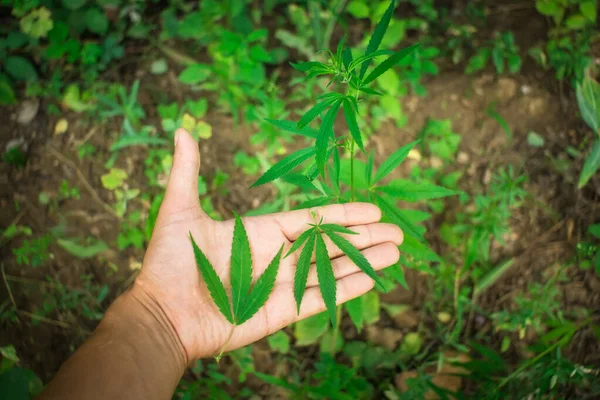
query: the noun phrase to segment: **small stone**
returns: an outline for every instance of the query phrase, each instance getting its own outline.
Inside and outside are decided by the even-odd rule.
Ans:
[[[546,110],[547,106],[546,100],[544,98],[540,97],[535,97],[530,100],[527,106],[527,108],[529,112],[532,116],[539,116],[543,114]]]
[[[399,328],[411,329],[417,326],[419,321],[418,315],[415,311],[411,310],[407,310],[392,317],[394,321],[396,326]]]
[[[483,184],[486,185],[487,185],[491,182],[492,176],[492,172],[488,169],[487,169],[484,174],[483,180]]]
[[[252,201],[252,208],[258,208],[260,206],[261,202],[258,198],[254,198]]]
[[[443,162],[440,158],[436,157],[431,157],[430,159],[430,163],[431,167],[435,169],[439,169],[442,168],[443,164]]]
[[[408,154],[407,157],[407,158],[412,160],[419,161],[422,159],[421,153],[417,150],[415,149],[411,149]]]
[[[35,99],[30,99],[22,102],[19,110],[17,116],[17,122],[21,124],[28,124],[34,119],[38,112],[39,108],[39,100]]]
[[[458,153],[457,159],[458,163],[465,165],[469,162],[469,157],[468,153],[462,151]]]
[[[129,268],[133,271],[140,270],[142,266],[142,263],[139,261],[132,258],[130,259]]]
[[[532,92],[532,88],[528,85],[522,85],[521,87],[521,91],[523,95],[527,95],[531,93]]]
[[[67,120],[64,118],[62,118],[56,123],[54,131],[54,135],[59,135],[64,134],[67,130],[69,125]]]
[[[403,333],[399,330],[391,328],[379,328],[375,325],[367,326],[367,338],[369,342],[382,346],[389,350],[393,351],[397,349],[398,344],[403,337]]]
[[[516,81],[510,78],[501,78],[498,80],[496,94],[498,98],[502,101],[510,100],[517,94],[518,85]]]
[[[437,315],[438,321],[443,324],[447,324],[452,318],[451,314],[447,312],[439,312]]]

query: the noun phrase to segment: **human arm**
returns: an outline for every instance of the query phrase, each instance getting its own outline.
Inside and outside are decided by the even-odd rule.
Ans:
[[[140,273],[131,289],[119,298],[108,310],[98,329],[62,368],[41,398],[88,398],[169,399],[187,363],[196,359],[213,356],[226,345],[227,351],[250,344],[292,323],[325,310],[314,268],[310,271],[301,311],[297,313],[292,287],[296,260],[291,256],[282,260],[274,288],[266,304],[248,321],[235,329],[223,318],[212,300],[196,266],[189,238],[190,231],[222,280],[228,283],[233,221],[213,221],[202,210],[196,193],[200,161],[197,144],[187,132],[179,130],[176,135],[175,155],[166,193]],[[254,217],[244,219],[252,253],[254,280],[260,275],[283,243],[287,250],[313,220],[313,213],[317,213],[324,221],[350,227],[359,234],[347,238],[360,250],[377,271],[398,261],[398,246],[402,241],[402,233],[395,225],[380,223],[381,214],[377,206],[361,203],[349,203]],[[331,242],[326,243],[336,279],[338,304],[368,292],[373,286],[373,281],[363,273]]]

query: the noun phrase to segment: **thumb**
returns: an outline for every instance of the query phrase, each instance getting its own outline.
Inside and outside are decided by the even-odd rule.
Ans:
[[[172,167],[169,178],[165,197],[160,212],[163,216],[178,213],[187,210],[203,213],[200,206],[198,192],[198,180],[200,164],[200,155],[198,145],[191,135],[185,129],[178,129],[175,134],[175,147]]]

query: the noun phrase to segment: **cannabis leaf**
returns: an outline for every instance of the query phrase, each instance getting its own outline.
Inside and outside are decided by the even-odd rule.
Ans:
[[[190,237],[192,244],[197,266],[213,300],[224,317],[234,326],[241,325],[252,317],[266,302],[273,289],[280,263],[283,245],[251,289],[252,273],[252,258],[247,234],[241,219],[236,213],[235,218],[232,246],[230,275],[231,291],[231,305],[224,286],[213,267],[195,241],[190,232]]]
[[[294,295],[297,306],[297,311],[299,315],[301,302],[305,291],[313,253],[315,253],[315,261],[318,281],[323,299],[327,308],[332,325],[336,326],[336,280],[323,236],[325,235],[352,261],[364,272],[379,284],[382,284],[374,269],[360,251],[345,238],[339,234],[357,235],[358,233],[337,224],[325,224],[321,222],[309,225],[312,227],[303,232],[294,243],[286,255],[286,257],[297,251],[304,245],[297,262],[294,280]]]

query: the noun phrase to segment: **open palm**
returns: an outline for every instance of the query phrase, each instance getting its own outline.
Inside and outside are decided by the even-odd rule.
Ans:
[[[217,222],[211,219],[202,211],[197,194],[197,184],[200,162],[197,144],[187,132],[181,130],[176,133],[175,156],[167,190],[143,264],[142,270],[136,281],[136,289],[145,291],[161,308],[179,336],[189,361],[214,355],[226,344],[233,327],[221,314],[212,300],[196,266],[189,236],[190,232],[227,288],[229,284],[229,270],[234,221]],[[397,262],[399,255],[397,247],[402,241],[402,233],[395,225],[379,223],[381,215],[377,206],[364,203],[349,203],[242,219],[250,241],[254,281],[260,276],[283,244],[285,253],[293,241],[314,222],[311,211],[316,212],[325,222],[347,226],[359,234],[347,237],[364,255],[376,270],[384,268]],[[274,289],[266,304],[247,322],[235,328],[226,350],[232,350],[252,343],[296,321],[323,311],[325,306],[320,293],[315,269],[311,267],[301,308],[298,316],[293,293],[293,281],[297,257],[296,253],[282,260]],[[332,243],[326,242],[337,282],[337,300],[338,304],[363,294],[373,287],[373,281],[363,273]]]

